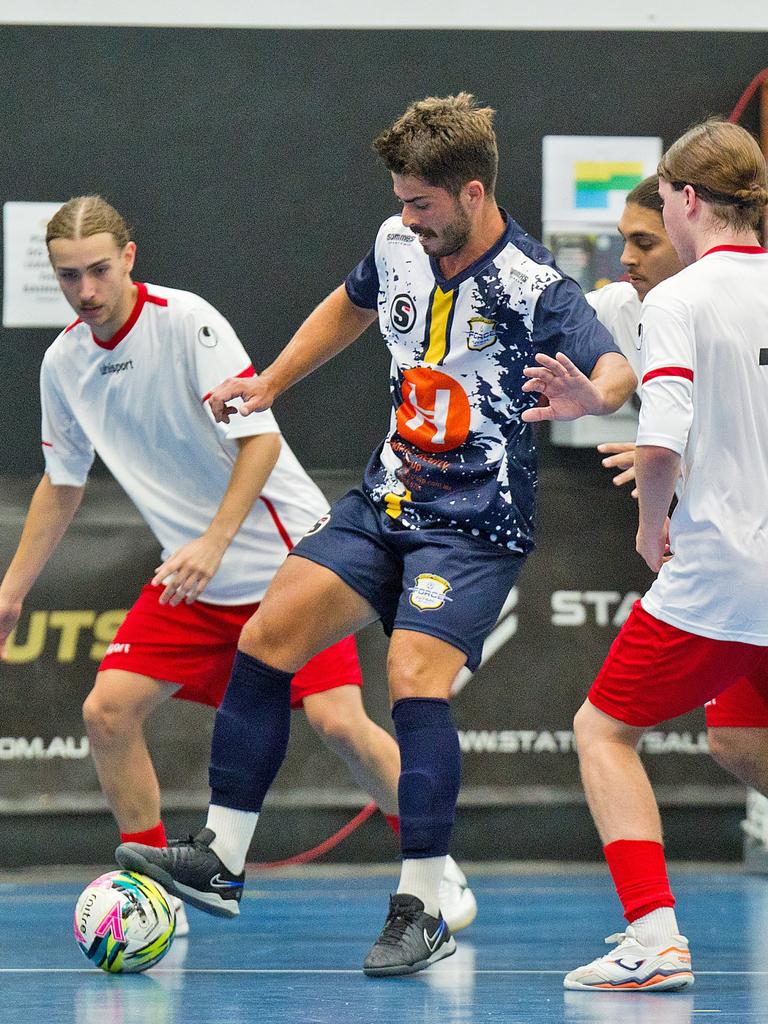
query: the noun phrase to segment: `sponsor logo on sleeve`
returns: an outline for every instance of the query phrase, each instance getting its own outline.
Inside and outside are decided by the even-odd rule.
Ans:
[[[209,325],[204,325],[198,330],[197,337],[200,344],[206,348],[212,349],[216,347],[218,343],[218,338],[216,332]]]
[[[306,532],[305,536],[308,537],[320,532],[329,522],[331,518],[330,512],[320,517],[314,525]]]

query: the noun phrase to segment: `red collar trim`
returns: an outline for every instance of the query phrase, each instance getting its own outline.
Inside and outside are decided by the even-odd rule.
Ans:
[[[719,245],[710,249],[703,253],[701,258],[712,253],[719,252],[733,252],[751,254],[767,254],[768,250],[760,246],[747,246],[725,245]]]
[[[122,327],[109,339],[105,341],[98,339],[91,331],[93,340],[99,347],[108,350],[113,350],[125,338],[135,325],[139,317],[147,299],[147,286],[141,283],[136,283],[137,291],[137,298],[133,308],[129,317]]]

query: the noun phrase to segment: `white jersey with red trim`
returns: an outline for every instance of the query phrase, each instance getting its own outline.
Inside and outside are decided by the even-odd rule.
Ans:
[[[641,361],[639,333],[638,328],[642,310],[642,305],[634,287],[628,281],[617,281],[586,293],[586,299],[595,311],[600,322],[607,327],[622,353],[626,357],[638,379],[637,391],[640,391]]]
[[[227,376],[251,376],[254,372],[250,359],[230,324],[209,304],[192,293],[139,283],[137,300],[129,320],[109,342],[100,342],[85,323],[78,321],[63,331],[45,353],[41,370],[42,436],[47,474],[54,485],[84,485],[96,451],[139,510],[163,548],[163,559],[205,531],[222,501],[239,448],[236,439],[280,431],[272,412],[233,417],[229,425],[215,423],[205,398]],[[227,606],[259,601],[290,547],[328,510],[327,502],[284,440],[278,462],[203,595],[203,601]]]
[[[768,251],[758,247],[722,247],[708,251],[700,260],[650,291],[643,304],[641,327],[643,365],[642,400],[637,444],[667,448],[682,455],[682,491],[671,521],[670,544],[673,554],[642,601],[643,607],[658,619],[692,633],[716,639],[768,646],[768,416]]]

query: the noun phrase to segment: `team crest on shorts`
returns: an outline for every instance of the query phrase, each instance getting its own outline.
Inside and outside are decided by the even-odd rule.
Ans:
[[[305,536],[309,537],[319,532],[327,525],[331,518],[330,513],[328,513],[320,517],[314,525],[306,532]]]
[[[474,316],[468,320],[467,344],[468,348],[475,351],[481,350],[497,342],[496,327],[495,322],[486,318],[479,316]]]
[[[452,588],[448,581],[441,577],[430,573],[421,573],[415,579],[415,585],[409,589],[410,595],[410,603],[420,611],[431,611],[441,609],[446,601],[453,600],[446,595]]]

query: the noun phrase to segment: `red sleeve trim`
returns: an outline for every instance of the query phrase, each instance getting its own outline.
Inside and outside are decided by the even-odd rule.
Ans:
[[[693,371],[689,368],[676,366],[669,366],[655,369],[646,373],[642,379],[643,384],[652,379],[662,376],[678,376],[693,381],[694,377]]]
[[[702,254],[701,258],[712,253],[719,252],[733,252],[751,254],[764,254],[768,253],[768,249],[758,246],[721,245],[719,245],[711,248]]]
[[[282,523],[272,502],[261,495],[259,500],[265,505],[281,537],[285,543],[289,551],[294,547],[293,543],[287,531]]]
[[[249,378],[255,376],[256,372],[253,366],[249,364],[243,371],[235,375],[238,378]],[[212,394],[212,391],[207,393],[202,397],[201,401],[203,404],[209,400]]]
[[[49,447],[53,448],[53,444],[44,440],[41,442],[42,446]]]
[[[145,301],[162,307],[168,307],[168,300],[165,298],[151,294],[147,290],[146,294]]]

